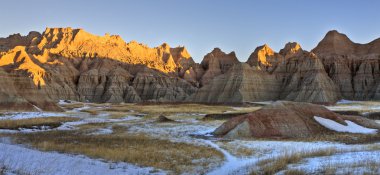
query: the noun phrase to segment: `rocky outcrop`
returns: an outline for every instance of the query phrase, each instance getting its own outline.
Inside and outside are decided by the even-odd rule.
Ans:
[[[225,120],[233,118],[239,116],[247,114],[248,113],[222,113],[220,114],[208,114],[203,117],[202,120]]]
[[[269,71],[273,71],[277,64],[283,60],[283,56],[279,55],[279,54],[274,52],[266,43],[265,45],[257,47],[254,51],[249,57],[247,61],[248,64],[254,67],[257,67],[261,69],[262,70]]]
[[[344,125],[347,125],[345,121],[352,121],[365,127],[379,129],[380,125],[379,125],[373,121],[354,116],[343,116],[330,111],[323,106],[307,103],[288,102],[284,101],[279,101],[254,112],[236,117],[229,120],[216,129],[213,133],[216,135],[228,138],[272,138],[304,138],[314,136],[321,134],[328,134],[336,132],[325,127],[315,120],[314,116],[316,116],[331,120]]]
[[[207,54],[202,61],[201,64],[205,71],[206,72],[202,75],[201,82],[202,85],[205,85],[216,76],[226,73],[234,64],[239,63],[239,62],[234,52],[232,52],[228,54],[224,53],[221,49],[217,48],[214,48],[212,52]]]
[[[325,71],[323,64],[315,54],[309,52],[303,51],[299,44],[295,43],[288,43],[279,53],[275,53],[268,45],[257,47],[246,63],[235,64],[229,71],[214,78],[207,84],[199,89],[196,93],[191,96],[190,101],[208,103],[237,103],[255,101],[269,101],[281,99],[283,100],[313,102],[314,103],[330,103],[339,100],[341,96],[338,88]]]
[[[157,118],[156,122],[163,123],[173,123],[177,121],[170,119],[163,115],[161,115]]]
[[[28,32],[30,33],[26,36],[22,36],[19,34],[13,34],[6,38],[0,38],[0,52],[7,51],[16,47],[17,46],[28,46],[37,42],[41,36],[42,35],[38,32],[34,32],[34,31],[32,32]]]
[[[226,73],[216,77],[207,84],[201,88],[195,93],[190,97],[189,101],[195,102],[208,103],[239,103],[249,101],[262,101],[271,100],[277,98],[278,94],[279,85],[273,76],[265,72],[256,69],[252,67],[245,63],[236,64]]]
[[[1,68],[0,71],[1,80],[0,87],[0,107],[1,105],[3,109],[6,109],[12,111],[16,111],[24,109],[27,110],[33,111],[37,110],[33,105],[24,98],[18,94],[17,90],[14,85],[14,81],[13,77],[9,76],[7,72]]]
[[[192,94],[197,89],[184,80],[177,77],[169,77],[164,74],[155,72],[146,68],[144,72],[139,72],[133,79],[132,86],[143,101],[153,101],[166,102],[181,101],[185,100],[188,96],[188,94]]]
[[[34,110],[34,105],[44,110],[61,110],[54,103],[60,99],[95,102],[110,102],[114,103],[125,102],[158,101],[182,101],[195,91],[197,83],[197,74],[194,69],[201,73],[185,47],[172,48],[167,44],[151,48],[133,41],[126,44],[119,36],[113,35],[98,36],[88,33],[81,29],[61,28],[48,28],[41,34],[32,31],[28,36],[13,35],[7,38],[0,39],[0,66],[4,71],[2,81],[12,88],[4,87],[1,92],[5,94],[3,102],[8,105],[2,105],[1,109],[11,106],[16,106],[22,110]]]
[[[80,101],[117,103],[124,102],[179,102],[222,103],[241,103],[249,101],[286,100],[311,102],[316,103],[332,103],[342,98],[357,100],[380,100],[380,39],[367,44],[360,44],[354,43],[346,36],[335,31],[330,31],[312,52],[304,51],[299,44],[294,42],[288,43],[278,53],[273,51],[267,44],[256,48],[249,58],[246,63],[239,62],[234,52],[228,54],[217,48],[206,55],[201,63],[195,63],[185,47],[171,47],[165,43],[159,46],[152,48],[134,41],[127,43],[119,36],[106,34],[102,36],[93,35],[81,29],[63,28],[47,28],[43,33],[31,32],[26,36],[15,34],[5,38],[0,38],[0,64],[2,79],[0,79],[1,91],[4,95],[0,109],[24,108],[29,111],[35,109],[34,105],[44,110],[61,110],[54,103],[61,99]]]
[[[334,102],[340,99],[340,93],[337,86],[331,79],[325,71],[322,62],[312,53],[305,52],[303,53],[298,53],[297,56],[288,58],[285,61],[278,65],[277,69],[274,70],[273,74],[277,76],[277,78],[282,79],[281,92],[279,98],[280,99],[292,101],[301,101],[317,103],[325,103]]]
[[[365,100],[371,100],[369,99],[379,100],[380,95],[378,89],[380,82],[380,40],[378,39],[366,44],[358,44],[351,41],[347,36],[336,31],[331,31],[326,34],[323,40],[319,43],[317,47],[312,50],[321,60],[328,74],[337,85],[342,94],[342,97],[346,99]]]

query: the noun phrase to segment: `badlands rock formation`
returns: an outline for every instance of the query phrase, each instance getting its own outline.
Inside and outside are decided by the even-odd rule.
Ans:
[[[222,51],[218,48],[216,48],[210,53],[209,53],[204,57],[202,63],[201,61],[201,66],[203,67],[205,71],[201,79],[201,84],[204,85],[208,83],[210,81],[217,76],[218,76],[225,73],[235,64],[239,63],[239,62],[234,52],[227,54]]]
[[[29,110],[36,106],[44,110],[55,110],[60,109],[54,104],[60,99],[97,102],[125,102],[156,101],[183,101],[191,94],[195,92],[196,87],[189,81],[183,79],[187,72],[192,71],[195,64],[185,47],[170,48],[166,43],[155,48],[151,48],[133,41],[126,44],[119,36],[113,35],[98,36],[90,34],[81,29],[61,28],[48,28],[41,34],[32,31],[28,36],[12,35],[7,38],[0,39],[0,64],[2,77],[1,92],[6,95],[1,96],[2,109],[19,108]]]
[[[347,125],[346,120],[351,121],[361,126],[369,128],[380,129],[380,125],[373,121],[362,117],[352,116],[345,116],[337,114],[329,110],[322,106],[308,103],[278,101],[272,104],[254,112],[236,117],[229,120],[214,131],[214,134],[228,138],[243,138],[247,137],[264,138],[272,137],[291,138],[301,138],[313,136],[321,134],[327,134],[335,132],[322,125],[314,118],[315,116],[320,117],[334,121],[343,125]]]
[[[318,103],[332,103],[342,98],[358,100],[380,99],[380,85],[379,72],[380,39],[367,44],[357,44],[350,41],[346,36],[335,31],[330,31],[312,52],[302,50],[301,46],[296,43],[288,43],[278,54],[267,45],[258,47],[251,55],[246,63],[239,62],[234,52],[228,54],[217,48],[205,56],[201,63],[195,63],[185,47],[171,47],[165,43],[157,47],[152,48],[134,41],[127,43],[119,36],[106,34],[102,36],[93,35],[81,29],[61,28],[47,28],[43,33],[31,32],[26,36],[15,34],[5,38],[0,38],[0,73],[2,77],[0,81],[0,109],[19,110],[59,110],[55,103],[60,99],[95,102],[110,102],[114,103],[125,102],[184,102],[217,103],[240,103],[248,101],[280,100],[303,101]]]
[[[355,100],[380,100],[380,39],[377,39],[367,44],[361,44],[353,43],[347,36],[336,31],[330,31],[322,41],[318,45],[316,48],[312,50],[321,60],[329,76],[338,86],[343,98]]]
[[[338,101],[341,96],[338,88],[325,71],[324,67],[320,59],[313,53],[303,51],[298,43],[288,43],[279,53],[275,53],[268,45],[261,46],[255,49],[246,63],[237,63],[226,73],[211,80],[209,84],[205,85],[189,98],[190,101],[212,103],[234,103],[254,101],[264,101],[282,99],[280,100],[301,101],[319,103],[326,103]]]

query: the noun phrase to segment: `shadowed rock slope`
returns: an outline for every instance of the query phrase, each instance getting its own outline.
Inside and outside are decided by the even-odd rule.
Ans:
[[[60,110],[55,103],[60,99],[95,102],[110,102],[114,103],[127,102],[189,102],[212,103],[240,103],[248,101],[284,100],[303,101],[318,103],[332,103],[342,98],[359,100],[380,99],[380,81],[379,77],[380,44],[379,39],[367,44],[357,44],[350,41],[346,36],[335,31],[330,31],[312,52],[304,51],[298,43],[289,43],[278,53],[274,52],[268,45],[259,46],[251,55],[246,63],[239,62],[234,52],[226,53],[217,47],[206,55],[201,63],[195,63],[185,47],[171,47],[165,43],[159,46],[152,48],[134,41],[127,43],[119,36],[106,34],[102,36],[93,35],[81,29],[63,28],[47,28],[43,33],[31,32],[26,36],[15,34],[5,38],[0,38],[0,88],[0,110],[36,110],[40,108],[44,110]]]
[[[268,45],[258,47],[251,55],[246,63],[237,63],[226,73],[216,77],[190,97],[190,101],[212,103],[218,103],[227,102],[231,103],[255,101],[264,101],[282,99],[280,100],[300,101],[318,103],[330,103],[339,100],[341,96],[337,86],[327,74],[321,61],[315,54],[309,52],[303,51],[298,43],[289,43],[279,53],[275,53]]]
[[[312,52],[314,52],[321,60],[327,73],[339,88],[343,98],[354,100],[380,100],[380,39],[377,39],[367,44],[361,44],[353,43],[347,36],[336,31],[330,31]]]

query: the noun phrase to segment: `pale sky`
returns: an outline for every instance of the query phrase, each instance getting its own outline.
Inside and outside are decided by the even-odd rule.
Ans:
[[[200,62],[205,54],[211,51],[216,46],[226,52],[235,51],[240,61],[246,61],[251,52],[258,46],[266,43],[277,52],[289,41],[297,41],[306,51],[314,48],[327,32],[334,29],[346,34],[355,42],[366,43],[380,37],[380,1],[362,0],[265,0],[187,0],[93,0],[1,0],[0,37],[5,37],[14,33],[20,33],[25,35],[30,31],[37,31],[42,32],[47,27],[65,27],[82,28],[91,33],[101,35],[107,33],[120,35],[127,42],[134,40],[155,47],[165,42],[172,46],[185,46],[196,61]]]

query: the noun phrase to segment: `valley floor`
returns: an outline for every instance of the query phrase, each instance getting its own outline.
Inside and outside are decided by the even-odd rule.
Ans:
[[[2,113],[0,117],[0,174],[216,174],[348,174],[380,174],[380,142],[351,144],[313,140],[308,141],[272,140],[229,140],[213,137],[210,133],[221,124],[226,120],[201,120],[206,114],[215,113],[237,113],[254,111],[260,108],[252,106],[235,107],[227,106],[212,106],[192,104],[171,105],[167,104],[159,105],[113,104],[67,103],[61,100],[60,105],[67,111],[62,113],[29,112],[21,113]],[[375,111],[379,110],[380,103],[370,102],[356,102],[345,101],[329,108],[341,110],[356,108],[368,111]],[[156,119],[161,114],[174,121],[163,122]]]

